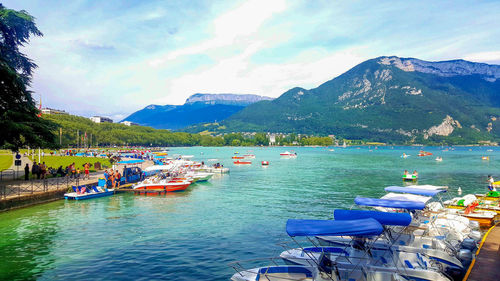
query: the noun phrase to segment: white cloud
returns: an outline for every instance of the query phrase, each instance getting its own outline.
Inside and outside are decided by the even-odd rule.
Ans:
[[[500,51],[492,51],[488,52],[480,52],[468,54],[464,56],[464,59],[469,61],[478,62],[486,62],[484,63],[493,62],[500,62]]]
[[[213,20],[212,26],[208,28],[213,29],[213,37],[202,42],[170,52],[159,58],[152,59],[149,63],[152,66],[159,66],[170,60],[173,60],[181,56],[197,54],[237,43],[238,40],[243,40],[257,33],[262,24],[276,14],[285,10],[286,4],[284,0],[275,0],[271,1],[263,0],[251,0],[244,3],[238,7],[224,14]]]

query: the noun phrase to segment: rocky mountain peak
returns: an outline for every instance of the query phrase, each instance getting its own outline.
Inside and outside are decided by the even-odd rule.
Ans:
[[[262,100],[272,100],[272,98],[268,97],[250,94],[208,94],[198,93],[192,95],[186,100],[185,104],[190,104],[200,102],[207,104],[222,104],[241,105],[245,106]]]
[[[404,71],[411,72],[415,71],[417,72],[428,73],[446,77],[461,75],[480,75],[485,81],[493,82],[500,78],[500,65],[491,65],[483,63],[479,63],[462,60],[454,60],[448,61],[432,62],[411,58],[401,58],[394,56],[388,57],[381,57],[377,59],[379,64],[386,65],[392,65]]]

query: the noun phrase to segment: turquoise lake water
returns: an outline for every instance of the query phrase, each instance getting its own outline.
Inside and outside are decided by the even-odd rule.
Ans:
[[[290,240],[284,231],[287,218],[333,219],[333,209],[351,207],[356,195],[378,197],[385,194],[383,188],[392,185],[402,185],[401,176],[405,169],[419,172],[419,184],[449,185],[452,197],[460,186],[464,193],[486,192],[486,176],[491,173],[496,180],[500,180],[500,148],[459,147],[447,152],[437,147],[424,149],[435,154],[429,157],[416,157],[419,147],[373,147],[324,148],[290,148],[298,153],[297,159],[283,159],[278,155],[287,148],[171,148],[170,154],[194,155],[197,160],[217,159],[232,171],[228,174],[213,178],[210,182],[192,185],[186,192],[150,197],[122,193],[114,196],[77,202],[63,200],[0,214],[0,280],[156,280],[228,280],[235,271],[226,265],[231,261],[276,256],[282,249],[276,243]],[[256,154],[252,166],[234,166],[230,158],[234,152]],[[259,164],[263,160],[270,160],[270,166],[264,168]],[[404,152],[413,156],[406,159],[399,157]],[[435,162],[435,156],[443,156],[443,162]],[[489,161],[482,161],[480,156],[491,156]]]

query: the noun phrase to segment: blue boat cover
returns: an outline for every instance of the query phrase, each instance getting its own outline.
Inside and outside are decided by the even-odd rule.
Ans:
[[[375,211],[361,210],[346,210],[338,209],[334,211],[334,216],[335,220],[348,220],[361,219],[372,218],[376,220],[383,225],[390,225],[407,226],[411,223],[412,219],[411,215],[407,213],[392,213]]]
[[[444,192],[446,192],[446,190],[433,190],[416,188],[408,187],[394,186],[390,186],[385,188],[385,191],[390,192],[396,192],[412,194],[418,195],[429,196],[434,196],[439,193]]]
[[[125,160],[117,162],[117,164],[132,164],[141,163],[145,161],[143,160],[137,159],[139,160]]]
[[[312,220],[290,219],[287,221],[286,230],[289,236],[314,236],[318,235],[325,236],[368,236],[379,235],[382,233],[383,229],[382,225],[374,219],[368,218],[369,219],[347,220]]]
[[[425,208],[425,203],[417,201],[398,200],[367,198],[357,196],[354,201],[357,205],[368,206],[373,206],[393,208],[398,208],[412,210],[421,210]]]

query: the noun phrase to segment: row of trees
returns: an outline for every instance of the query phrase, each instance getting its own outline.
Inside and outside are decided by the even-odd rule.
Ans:
[[[59,135],[59,139],[58,143],[63,147],[89,146],[133,145],[150,146],[268,146],[270,141],[268,136],[264,133],[247,134],[237,133],[232,133],[216,136],[197,134],[193,134],[182,132],[172,132],[168,130],[161,130],[140,126],[127,126],[122,124],[110,123],[95,123],[86,118],[72,115],[44,115],[42,118],[54,123],[60,127],[53,132]],[[299,137],[294,134],[286,136],[278,136],[276,145],[318,145],[327,146],[333,144],[332,138],[326,137]]]

